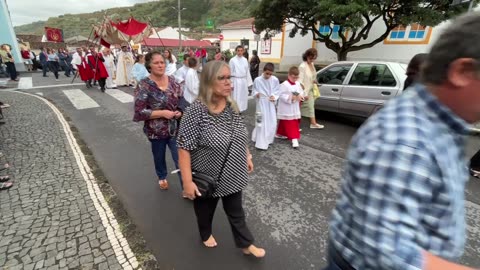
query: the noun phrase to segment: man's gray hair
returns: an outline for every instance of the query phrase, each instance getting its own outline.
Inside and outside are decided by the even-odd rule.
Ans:
[[[422,79],[424,83],[436,85],[442,84],[447,78],[450,64],[456,60],[462,58],[471,58],[480,62],[480,12],[473,12],[459,17],[452,21],[451,25],[446,28],[432,47],[428,55],[422,71]]]

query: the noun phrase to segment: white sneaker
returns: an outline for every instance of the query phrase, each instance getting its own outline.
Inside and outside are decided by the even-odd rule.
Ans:
[[[310,124],[310,129],[323,129],[324,127],[324,125],[321,125],[317,123],[318,124]]]
[[[299,144],[298,139],[293,139],[292,142],[292,147],[294,148],[298,148],[299,146]]]

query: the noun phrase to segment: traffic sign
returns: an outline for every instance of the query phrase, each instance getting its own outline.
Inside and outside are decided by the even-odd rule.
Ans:
[[[219,40],[223,40],[224,38],[223,34],[221,34],[218,36]]]

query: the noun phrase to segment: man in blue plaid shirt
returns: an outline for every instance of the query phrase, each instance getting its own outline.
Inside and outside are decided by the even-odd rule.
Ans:
[[[422,74],[423,84],[418,84],[400,97],[391,101],[380,111],[369,119],[353,138],[347,157],[348,161],[343,175],[340,197],[334,210],[330,228],[330,240],[327,270],[368,269],[394,269],[398,270],[419,269],[470,269],[452,262],[462,255],[465,242],[465,218],[464,191],[468,176],[467,164],[464,151],[469,124],[480,120],[480,43],[480,13],[472,13],[456,19],[440,37],[429,53]]]

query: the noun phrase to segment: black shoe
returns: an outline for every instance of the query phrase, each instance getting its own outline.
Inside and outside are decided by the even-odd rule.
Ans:
[[[43,75],[43,77],[49,77],[47,75]]]
[[[101,89],[102,92],[105,92],[105,88],[103,86]]]

